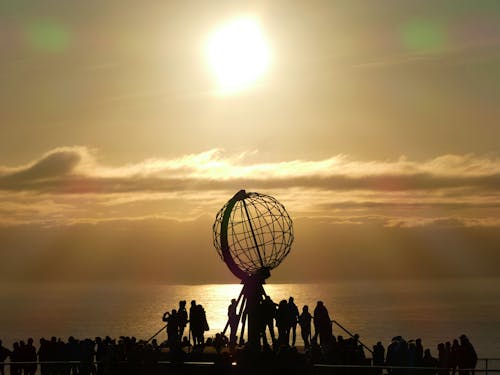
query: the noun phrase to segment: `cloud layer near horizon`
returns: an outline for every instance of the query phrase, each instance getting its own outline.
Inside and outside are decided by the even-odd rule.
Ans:
[[[218,149],[171,159],[150,159],[122,166],[109,166],[100,162],[96,152],[84,147],[62,147],[50,151],[30,163],[20,166],[0,166],[0,224],[9,225],[36,223],[59,225],[117,220],[141,220],[146,218],[193,219],[202,215],[213,215],[237,190],[244,188],[274,195],[283,202],[295,217],[313,217],[340,223],[375,223],[387,226],[463,225],[468,226],[500,226],[500,159],[471,155],[444,155],[420,162],[409,160],[404,157],[390,161],[358,161],[344,155],[338,155],[322,160],[296,160],[267,163],[258,162],[258,153],[251,152],[229,155]]]
[[[298,160],[262,163],[257,152],[229,155],[218,149],[167,160],[151,159],[126,165],[112,166],[101,163],[96,152],[84,147],[57,148],[22,166],[0,166],[0,241],[3,250],[0,254],[0,280],[72,280],[112,280],[176,282],[234,282],[212,247],[211,227],[216,213],[233,194],[241,188],[273,195],[285,205],[293,220],[296,236],[292,254],[273,275],[273,281],[292,281],[333,280],[353,277],[402,278],[499,275],[494,265],[498,263],[498,228],[500,224],[500,159],[470,155],[444,155],[425,161],[413,161],[402,157],[391,161],[361,161],[340,154],[323,160]]]

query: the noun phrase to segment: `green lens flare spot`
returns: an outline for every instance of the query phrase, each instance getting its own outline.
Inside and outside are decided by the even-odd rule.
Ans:
[[[44,21],[42,22],[37,22],[32,24],[27,27],[26,34],[27,41],[32,48],[42,52],[55,53],[64,51],[69,46],[71,38],[70,32],[65,27],[51,22]]]
[[[446,40],[445,33],[442,26],[435,22],[423,21],[414,21],[404,26],[402,34],[403,42],[406,48],[414,52],[433,52],[441,50]]]

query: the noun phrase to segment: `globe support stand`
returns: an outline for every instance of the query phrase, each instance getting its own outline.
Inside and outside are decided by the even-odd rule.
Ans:
[[[267,296],[263,287],[266,278],[270,275],[268,270],[264,269],[260,272],[246,278],[242,281],[243,285],[242,289],[236,303],[239,307],[238,314],[238,322],[236,330],[240,329],[240,336],[236,335],[236,340],[241,346],[244,342],[245,327],[247,328],[248,344],[251,349],[260,350],[261,346],[260,340],[263,329],[260,313],[260,309],[261,301]],[[230,324],[229,318],[222,333],[225,334]]]

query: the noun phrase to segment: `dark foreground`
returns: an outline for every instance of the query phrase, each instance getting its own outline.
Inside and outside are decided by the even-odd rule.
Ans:
[[[16,361],[5,364],[5,373],[13,375],[29,375],[33,374],[52,375],[92,375],[173,374],[197,374],[201,375],[214,374],[230,375],[251,374],[263,375],[268,374],[307,374],[370,375],[469,375],[474,373],[471,369],[461,368],[439,368],[437,361],[430,367],[425,363],[403,369],[385,363],[381,365],[374,364],[373,358],[365,358],[359,363],[340,363],[340,358],[326,348],[318,345],[308,349],[285,346],[273,349],[269,347],[255,352],[245,347],[236,347],[231,350],[227,347],[218,350],[213,347],[198,348],[194,350],[190,348],[179,348],[172,350],[165,348],[160,348],[156,351],[137,353],[130,352],[126,358],[110,356],[103,357],[100,361],[91,362],[77,361],[58,361],[31,363]]]
[[[318,344],[315,339],[308,348],[297,348],[276,340],[271,347],[265,343],[257,348],[230,345],[220,334],[215,340],[207,339],[205,343],[193,348],[188,339],[170,344],[158,345],[155,339],[150,342],[122,336],[118,341],[110,337],[80,340],[70,337],[67,343],[54,337],[49,340],[41,339],[37,349],[33,339],[14,343],[12,351],[0,345],[0,374],[4,374],[4,362],[8,357],[10,361],[5,364],[10,375],[65,375],[174,374],[318,374],[334,373],[341,375],[380,375],[385,372],[394,375],[470,375],[477,364],[477,356],[472,346],[465,335],[460,336],[460,344],[453,345],[448,342],[438,345],[438,358],[432,357],[430,349],[424,349],[420,339],[407,341],[400,336],[394,337],[386,350],[380,342],[371,349],[358,341],[357,334],[348,339],[332,336],[329,341]],[[365,357],[365,349],[371,353],[371,358]]]

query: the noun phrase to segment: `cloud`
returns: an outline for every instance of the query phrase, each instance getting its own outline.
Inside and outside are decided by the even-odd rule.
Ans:
[[[212,247],[212,224],[216,213],[238,189],[244,188],[272,195],[285,205],[293,220],[295,233],[294,254],[272,276],[284,282],[295,280],[298,274],[304,281],[325,280],[362,274],[367,277],[422,277],[498,275],[498,245],[500,218],[499,159],[469,155],[442,155],[429,160],[413,161],[403,157],[393,160],[355,160],[345,155],[338,155],[322,160],[296,160],[267,163],[259,162],[259,153],[249,152],[229,155],[217,149],[170,159],[150,159],[124,165],[110,166],[100,161],[98,152],[82,147],[65,147],[52,150],[25,165],[0,167],[0,239],[2,244],[0,278],[6,280],[141,280],[183,282],[232,281]],[[193,253],[199,262],[192,263]]]
[[[62,147],[50,151],[28,164],[20,166],[0,166],[0,211],[3,225],[37,221],[43,223],[70,223],[158,217],[185,219],[216,212],[233,193],[242,188],[274,195],[283,200],[294,215],[309,217],[326,217],[347,223],[364,222],[360,217],[379,217],[381,225],[394,226],[406,226],[437,225],[442,218],[450,219],[450,225],[498,225],[500,201],[500,159],[492,157],[482,157],[471,154],[461,155],[442,155],[429,160],[413,161],[403,157],[394,160],[372,161],[354,160],[343,154],[320,160],[294,160],[269,163],[258,162],[259,155],[255,151],[229,155],[219,149],[168,159],[150,159],[119,166],[109,166],[100,162],[96,152],[83,147]]]
[[[37,225],[27,225],[0,229],[3,248],[0,254],[0,281],[152,281],[156,283],[198,283],[235,282],[234,278],[219,258],[212,244],[212,218],[205,216],[195,220],[181,221],[161,217],[136,220],[109,220],[96,223],[80,223],[63,227],[41,228]],[[351,220],[300,219],[294,220],[296,237],[292,251],[280,267],[272,271],[272,282],[335,281],[344,278],[426,278],[431,277],[498,276],[498,244],[500,233],[497,228],[458,225],[444,218],[436,225],[407,226],[395,222],[393,226],[378,226],[386,219],[381,217],[352,217]]]
[[[285,162],[248,164],[244,162],[245,154],[223,157],[221,150],[216,149],[171,160],[151,159],[135,164],[112,168],[99,164],[85,147],[55,149],[24,167],[10,168],[11,173],[3,173],[0,177],[0,189],[18,191],[29,190],[41,192],[76,193],[111,193],[152,191],[163,192],[193,190],[199,191],[231,189],[235,186],[252,186],[269,189],[298,187],[331,190],[351,190],[396,191],[445,189],[473,187],[483,190],[500,189],[500,161],[496,159],[481,158],[470,155],[447,155],[423,162],[411,162],[403,158],[391,162],[372,161],[366,162],[352,161],[341,155],[318,161],[306,161],[298,160]],[[6,167],[2,167],[5,172],[10,170]]]
[[[28,187],[35,182],[58,180],[66,177],[72,174],[78,166],[84,165],[89,158],[88,149],[81,147],[66,147],[55,149],[45,154],[39,159],[32,162],[27,165],[11,168],[4,166],[0,166],[0,188],[16,190],[24,190],[24,187]]]
[[[423,218],[421,217],[408,217],[406,218],[388,218],[385,224],[386,227],[398,227],[407,228],[420,227],[443,228],[468,227],[496,227],[500,226],[500,217],[493,218],[489,217],[483,218],[472,218],[450,217]]]

